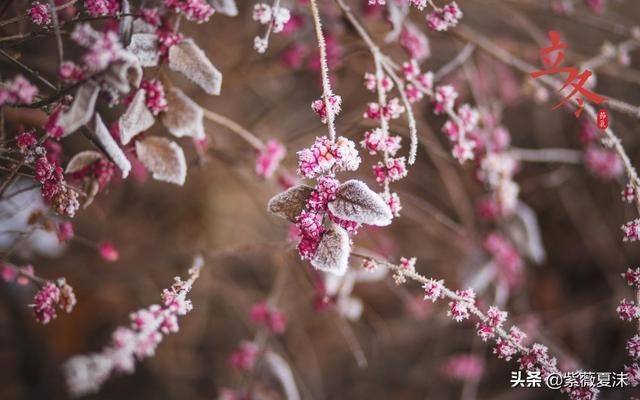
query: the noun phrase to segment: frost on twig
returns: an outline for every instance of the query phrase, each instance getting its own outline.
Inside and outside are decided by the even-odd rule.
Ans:
[[[216,69],[200,47],[198,47],[192,39],[186,39],[170,48],[169,53],[169,67],[173,70],[179,72],[199,86],[206,92],[213,95],[220,95],[222,80],[222,74]]]
[[[186,179],[187,168],[185,156],[181,147],[176,143],[165,138],[157,137],[149,137],[143,140],[135,142],[138,157],[147,170],[151,172],[154,179],[176,184],[182,186]]]

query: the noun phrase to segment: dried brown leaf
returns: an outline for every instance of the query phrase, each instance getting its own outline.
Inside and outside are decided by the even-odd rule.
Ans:
[[[381,196],[373,191],[363,182],[356,180],[349,180],[338,187],[335,200],[329,203],[328,207],[331,212],[339,218],[375,226],[385,226],[390,224],[392,219],[392,214],[389,207]]]
[[[314,189],[303,184],[292,187],[276,195],[270,199],[267,206],[267,210],[273,214],[289,220],[289,221],[294,222],[304,209],[307,199]]]
[[[169,67],[173,70],[181,73],[199,86],[206,92],[213,95],[220,95],[222,80],[222,74],[215,68],[202,49],[196,45],[192,39],[186,39],[181,42],[171,47],[169,51]]]
[[[129,143],[131,139],[140,133],[148,129],[154,124],[155,120],[153,115],[146,106],[146,91],[143,89],[139,89],[126,110],[119,120],[119,126],[121,143],[125,145]]]
[[[162,114],[161,119],[164,126],[168,129],[170,133],[177,137],[190,136],[197,140],[201,140],[205,137],[204,124],[204,115],[202,110],[198,104],[185,95],[183,91],[174,87],[167,92],[168,110]]]
[[[186,177],[187,169],[185,156],[182,148],[176,143],[165,138],[157,137],[149,137],[140,141],[136,141],[136,152],[140,160],[147,170],[151,172],[154,179],[180,185],[184,184]]]

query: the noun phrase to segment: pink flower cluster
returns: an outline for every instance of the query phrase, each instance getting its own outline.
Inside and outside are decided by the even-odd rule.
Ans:
[[[155,304],[131,314],[131,327],[119,327],[113,332],[110,345],[104,348],[102,352],[85,355],[74,356],[65,363],[64,370],[67,384],[71,393],[75,397],[96,392],[114,372],[133,373],[135,369],[135,361],[145,359],[153,356],[164,335],[179,331],[177,318],[186,314],[191,311],[193,307],[191,301],[186,298],[192,287],[193,283],[198,277],[204,261],[199,257],[189,271],[190,278],[186,281],[176,277],[173,285],[162,292],[162,305]]]
[[[146,105],[151,112],[156,115],[167,110],[168,108],[168,103],[166,97],[164,88],[160,80],[156,79],[142,79],[140,85],[140,89],[145,90],[145,101]]]
[[[164,0],[164,4],[167,8],[171,9],[177,13],[183,14],[188,20],[200,23],[207,22],[214,13],[214,9],[209,4],[206,0]]]
[[[71,61],[64,61],[60,66],[59,71],[59,75],[62,80],[67,83],[75,83],[80,81],[86,78],[86,74],[84,70],[78,65]]]
[[[43,324],[47,324],[57,317],[56,308],[64,309],[67,313],[71,312],[76,303],[76,299],[72,288],[66,282],[64,278],[60,278],[57,284],[50,282],[45,283],[41,289],[36,294],[32,305],[35,317],[37,321]]]
[[[324,99],[318,99],[312,102],[311,107],[314,112],[320,117],[322,123],[326,124],[328,122],[328,118],[330,117],[334,118],[340,113],[341,109],[342,100],[340,96],[332,94],[328,96],[327,100],[328,106],[328,113]]]
[[[491,233],[486,238],[483,245],[486,251],[489,252],[498,269],[498,279],[506,283],[509,287],[513,288],[519,285],[524,264],[521,256],[518,251],[508,239],[499,233]]]
[[[47,25],[51,22],[51,18],[49,10],[49,5],[45,4],[35,1],[28,10],[27,14],[31,20],[35,25]]]
[[[286,153],[285,147],[278,141],[274,139],[270,139],[258,152],[256,160],[255,171],[258,176],[265,178],[271,178],[279,166]]]
[[[638,362],[640,359],[640,334],[636,334],[627,341],[626,348],[627,352],[634,362],[629,365],[625,365],[623,370],[626,374],[630,385],[634,387],[640,385],[640,365]],[[617,308],[618,315],[623,320],[629,322],[640,319],[640,306],[636,305],[633,301],[628,301],[624,298]],[[640,268],[633,269],[628,268],[626,272],[621,275],[627,282],[631,286],[637,291],[640,291]]]
[[[457,298],[449,302],[449,309],[447,315],[453,318],[456,322],[460,322],[464,320],[469,318],[470,314],[470,309],[475,307],[476,296],[474,291],[470,288],[466,290],[457,290],[455,294]]]
[[[402,30],[399,38],[399,42],[410,58],[418,61],[422,61],[428,58],[431,53],[429,42],[427,37],[414,25],[406,22]]]
[[[281,6],[274,10],[270,5],[263,3],[259,3],[254,5],[252,16],[253,20],[264,25],[271,23],[272,25],[272,31],[275,33],[279,33],[283,31],[291,16],[290,10]]]
[[[455,27],[463,16],[462,12],[454,0],[453,2],[452,2],[440,9],[438,9],[427,15],[427,22],[430,29],[434,31],[445,31],[452,27]]]
[[[391,98],[383,107],[378,103],[372,102],[368,104],[367,109],[363,115],[364,118],[372,119],[378,121],[382,119],[389,120],[394,119],[398,119],[406,110],[401,104],[400,99],[396,98]]]
[[[66,242],[70,240],[74,237],[74,231],[73,224],[70,222],[64,222],[57,225],[57,237],[60,243]]]
[[[364,139],[360,142],[361,146],[369,151],[369,154],[375,154],[378,152],[385,152],[394,157],[401,147],[401,136],[385,136],[383,130],[380,128],[376,128],[372,130],[366,131],[364,135]]]
[[[29,284],[29,280],[28,276],[34,274],[34,269],[32,265],[28,265],[21,267],[12,266],[12,265],[3,264],[0,268],[0,279],[5,282],[14,282],[21,286],[25,286]]]
[[[639,240],[640,236],[640,219],[635,219],[624,224],[621,228],[624,234],[623,241],[629,241],[631,242]]]
[[[313,178],[318,175],[330,172],[347,171],[355,171],[359,166],[361,160],[353,142],[346,138],[340,137],[333,144],[327,137],[323,136],[317,138],[314,144],[309,148],[297,152],[298,158],[298,173],[307,178]]]
[[[116,262],[119,258],[119,253],[116,247],[112,243],[107,241],[103,241],[98,244],[98,250],[100,257],[104,260],[108,262]]]
[[[85,8],[88,14],[93,17],[110,16],[115,16],[120,10],[120,1],[116,0],[85,0],[84,2]]]
[[[480,379],[484,371],[484,361],[479,356],[471,354],[463,354],[459,355],[456,355],[449,358],[439,366],[441,374],[450,379],[465,381],[470,381],[474,382]]]
[[[637,192],[634,186],[627,184],[621,193],[622,201],[626,202],[630,204],[635,200],[637,199]]]
[[[0,106],[18,104],[18,103],[27,104],[31,103],[36,95],[38,94],[38,89],[25,78],[21,75],[17,75],[12,80],[3,82],[0,88]]]
[[[259,351],[258,347],[254,342],[243,341],[238,349],[232,353],[229,359],[229,364],[233,367],[242,371],[249,371],[253,369],[255,365]]]
[[[78,44],[88,50],[82,58],[86,70],[93,73],[102,71],[114,62],[121,58],[123,51],[118,32],[110,29],[103,31],[97,31],[88,24],[78,24],[72,33],[71,38]]]
[[[443,294],[444,286],[442,280],[437,281],[430,278],[427,282],[422,285],[422,287],[424,290],[424,300],[429,300],[434,302],[440,298],[444,298],[444,292]]]
[[[378,183],[383,184],[388,181],[389,182],[394,182],[406,177],[408,172],[406,166],[406,161],[405,157],[400,157],[398,158],[391,158],[387,159],[386,163],[380,162],[373,166],[374,174]]]
[[[502,324],[506,321],[507,316],[507,312],[501,311],[496,306],[491,306],[487,311],[487,320],[480,322],[478,322],[476,326],[477,330],[477,333],[484,342],[491,338],[494,338],[496,333],[496,329],[502,328]]]
[[[604,180],[609,180],[621,175],[623,173],[624,169],[622,161],[619,156],[614,150],[601,148],[597,145],[593,144],[586,147],[584,154],[584,158],[585,164],[591,173]]]
[[[266,301],[262,301],[253,305],[250,311],[249,316],[250,320],[257,325],[262,326],[268,329],[271,334],[281,334],[285,331],[287,319],[285,314],[271,305]]]

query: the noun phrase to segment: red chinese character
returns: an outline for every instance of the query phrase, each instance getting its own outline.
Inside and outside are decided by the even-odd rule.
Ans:
[[[592,92],[584,87],[587,81],[591,77],[592,73],[589,69],[579,73],[576,68],[570,67],[559,67],[564,59],[564,52],[561,50],[567,48],[567,44],[562,42],[558,33],[554,31],[550,31],[549,36],[551,40],[551,46],[540,50],[540,54],[544,64],[548,69],[531,72],[530,76],[537,78],[544,75],[555,75],[561,73],[567,73],[568,75],[559,91],[565,90],[568,86],[572,86],[573,90],[556,105],[552,109],[556,109],[572,99],[578,92],[582,96],[575,100],[578,104],[578,110],[574,113],[576,117],[580,117],[584,104],[583,97],[586,98],[596,104],[601,104],[605,98]],[[550,58],[555,55],[555,58]]]

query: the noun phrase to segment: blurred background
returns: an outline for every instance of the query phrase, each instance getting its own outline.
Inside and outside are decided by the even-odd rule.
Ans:
[[[277,303],[288,319],[286,333],[269,339],[268,346],[288,361],[303,399],[553,399],[565,396],[545,389],[511,389],[510,378],[518,365],[497,359],[469,322],[458,324],[446,316],[446,302],[423,303],[420,287],[412,282],[397,287],[390,277],[356,284],[353,295],[363,301],[362,317],[350,321],[336,306],[318,307],[318,277],[287,243],[288,224],[266,213],[266,200],[281,190],[275,182],[262,180],[254,175],[255,152],[226,128],[209,123],[210,146],[204,161],[187,141],[184,145],[192,164],[184,188],[139,177],[114,184],[74,220],[76,235],[93,242],[111,240],[121,255],[116,263],[103,262],[92,247],[77,239],[55,256],[36,253],[18,255],[14,262],[35,265],[41,277],[65,276],[79,299],[75,310],[42,327],[35,322],[29,308],[35,288],[0,283],[0,399],[67,399],[60,364],[75,354],[99,351],[108,342],[113,329],[128,322],[129,313],[159,301],[160,292],[177,275],[185,276],[194,252],[203,251],[207,264],[191,295],[195,310],[180,320],[180,333],[166,336],[154,357],[138,364],[135,375],[113,377],[93,399],[215,399],[222,387],[239,388],[245,380],[229,366],[228,358],[242,340],[252,340],[257,333],[248,316],[251,305],[268,297],[279,286]],[[634,295],[619,275],[629,267],[638,267],[638,245],[622,243],[620,226],[638,215],[620,199],[623,177],[603,181],[582,164],[522,163],[515,178],[521,187],[520,197],[536,214],[546,258],[538,265],[526,260],[518,284],[512,286],[503,301],[510,320],[536,340],[549,346],[561,366],[596,371],[617,371],[630,362],[625,350],[626,340],[634,334],[635,325],[621,321],[614,310],[620,300]],[[239,1],[240,14],[233,19],[219,14],[203,25],[185,25],[185,35],[193,37],[224,75],[222,96],[211,98],[176,75],[171,80],[206,108],[233,119],[263,139],[276,138],[285,144],[288,152],[283,165],[294,172],[297,150],[310,145],[326,129],[308,107],[320,94],[313,29],[305,2],[283,1],[301,22],[293,33],[272,36],[269,52],[261,56],[253,50],[253,37],[262,33],[262,27],[251,20],[252,2]],[[481,243],[497,226],[476,216],[475,203],[486,191],[474,176],[474,165],[460,166],[450,155],[447,140],[440,130],[445,118],[434,116],[426,102],[414,106],[421,140],[417,162],[396,188],[404,203],[402,214],[391,227],[363,229],[354,243],[397,262],[400,257],[417,257],[417,270],[427,276],[445,280],[450,288],[461,288],[485,280],[478,299],[485,308],[497,299],[495,281],[481,277],[488,257]],[[619,43],[630,38],[627,30],[640,22],[640,2],[609,0],[604,14],[594,13],[585,2],[459,0],[464,24],[491,38],[497,45],[539,66],[538,52],[550,29],[561,31],[569,46],[566,63],[574,66],[598,54],[604,42]],[[475,49],[467,64],[442,78],[461,92],[462,101],[474,102],[472,88],[485,106],[498,108],[502,125],[511,132],[513,147],[530,149],[561,148],[582,151],[581,122],[567,109],[551,111],[555,97],[546,102],[535,102],[526,77]],[[343,111],[337,119],[338,133],[359,142],[365,130],[374,126],[361,116],[373,96],[362,85],[362,75],[373,70],[371,56],[331,1],[321,1],[325,29],[334,42],[331,64],[334,89],[343,99]],[[596,92],[640,105],[638,53],[632,51],[628,67],[613,60],[596,69]],[[458,54],[466,44],[451,33],[428,33],[422,14],[414,11],[411,19],[430,36],[431,55],[421,67],[437,71]],[[631,117],[611,112],[611,124],[636,165],[640,162],[638,122]],[[354,0],[349,3],[381,44],[389,28],[381,12]],[[28,43],[22,59],[47,71],[54,58],[51,38]],[[265,375],[256,382],[256,399],[285,399],[279,383]],[[376,187],[369,165],[378,161],[362,152],[363,163],[357,177]],[[66,155],[88,148],[82,136],[62,140]],[[603,390],[602,399],[627,399],[639,390]],[[407,57],[398,45],[383,45],[383,50],[401,62]],[[572,3],[576,11],[568,16],[557,12],[557,3]],[[399,121],[391,127],[408,142],[406,125]],[[291,46],[303,46],[299,61],[292,62]],[[1,60],[2,75],[11,75],[12,67]],[[15,116],[7,122],[18,126],[21,117]]]

